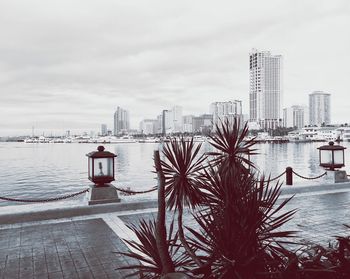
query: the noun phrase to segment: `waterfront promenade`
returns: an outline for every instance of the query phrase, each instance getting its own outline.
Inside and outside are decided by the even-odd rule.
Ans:
[[[122,278],[126,271],[116,271],[117,267],[133,264],[134,262],[128,258],[112,253],[126,251],[128,248],[122,239],[135,239],[135,237],[127,227],[126,223],[136,223],[139,218],[149,218],[156,213],[156,201],[151,201],[134,203],[122,203],[114,205],[103,205],[66,207],[60,204],[48,204],[37,206],[19,206],[15,208],[7,207],[0,214],[0,278]],[[299,239],[325,244],[335,236],[350,234],[342,224],[350,224],[350,183],[340,183],[335,185],[291,186],[284,186],[281,198],[296,194],[286,209],[298,208],[295,218],[286,225],[286,229],[299,231]],[[187,215],[185,219],[191,226],[191,218]]]

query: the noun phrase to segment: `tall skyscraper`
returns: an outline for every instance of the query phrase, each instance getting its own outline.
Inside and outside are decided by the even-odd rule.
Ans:
[[[323,92],[324,91],[314,91],[313,93],[309,94],[309,111],[310,125],[314,125],[321,126],[322,124],[326,124],[326,125],[331,123],[330,108],[330,98],[331,94]]]
[[[304,106],[301,106],[296,105],[283,109],[283,126],[288,128],[293,127],[295,127],[299,129],[305,127],[303,126],[309,125],[309,112],[308,107]]]
[[[243,118],[242,113],[242,102],[238,100],[234,100],[236,101],[219,102],[215,102],[210,105],[210,112],[213,116],[213,120],[214,128],[215,131],[215,126],[219,124],[221,120],[222,121],[228,120],[232,124],[235,118],[236,119],[240,121],[241,125],[243,124],[242,122]]]
[[[130,122],[129,116],[129,112],[126,110],[125,110],[118,106],[116,112],[115,110],[114,119],[114,135],[120,135],[124,133],[128,133],[128,132],[130,128],[129,124]]]
[[[274,129],[282,124],[282,55],[273,55],[268,51],[259,51],[254,48],[250,54],[250,90],[249,94],[250,100],[250,121],[258,124],[262,129]]]

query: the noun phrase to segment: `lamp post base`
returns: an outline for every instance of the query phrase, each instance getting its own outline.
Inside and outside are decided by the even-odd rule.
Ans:
[[[100,204],[109,203],[115,203],[120,202],[116,188],[113,185],[109,183],[108,184],[104,184],[103,186],[90,185],[90,188],[88,194],[88,205]]]
[[[349,181],[346,171],[342,170],[337,170],[331,171],[333,170],[327,170],[326,180],[332,183],[336,183],[347,182]]]

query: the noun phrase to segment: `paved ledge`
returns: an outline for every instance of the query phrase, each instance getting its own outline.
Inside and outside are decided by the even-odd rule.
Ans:
[[[299,196],[303,194],[311,195],[320,194],[335,193],[342,192],[346,192],[350,191],[350,182],[346,182],[342,183],[327,183],[308,185],[283,185],[281,188],[281,195],[294,195]]]
[[[10,212],[0,213],[0,224],[13,224],[18,223],[39,221],[46,220],[67,218],[79,216],[98,214],[116,212],[130,211],[139,210],[157,207],[157,200],[147,200],[149,201],[131,202],[125,202],[106,204],[101,204],[90,206],[86,205],[82,206],[66,206],[51,208],[46,207],[48,206],[43,206],[40,208],[36,208],[31,210],[29,206],[17,206],[15,211]]]

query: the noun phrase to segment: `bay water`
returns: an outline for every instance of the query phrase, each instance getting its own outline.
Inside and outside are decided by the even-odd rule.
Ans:
[[[91,183],[88,179],[86,154],[97,149],[98,144],[81,144],[77,143],[65,144],[33,144],[18,142],[0,142],[0,149],[1,158],[0,163],[0,196],[22,199],[41,199],[58,197],[77,192],[87,189]],[[324,169],[319,166],[319,155],[317,147],[327,144],[323,142],[315,143],[295,143],[273,144],[262,143],[255,146],[259,154],[251,158],[259,168],[260,172],[269,175],[273,178],[283,172],[287,166],[291,166],[298,173],[304,176],[313,177],[324,173]],[[157,184],[153,160],[153,151],[159,148],[159,143],[121,143],[119,144],[105,144],[106,150],[117,154],[115,172],[116,180],[113,184],[120,187],[138,191],[148,190]],[[146,194],[140,194],[121,198],[127,200],[142,200],[156,198],[156,191]],[[350,166],[350,143],[343,141],[342,145],[346,147],[345,154],[346,165],[345,170]],[[85,196],[81,195],[68,201],[74,204],[85,204]],[[295,176],[293,178],[296,185],[312,183]],[[19,205],[23,203],[12,202],[0,200],[0,206]],[[203,151],[210,151],[210,146],[204,142]],[[284,176],[280,180],[286,180]]]

